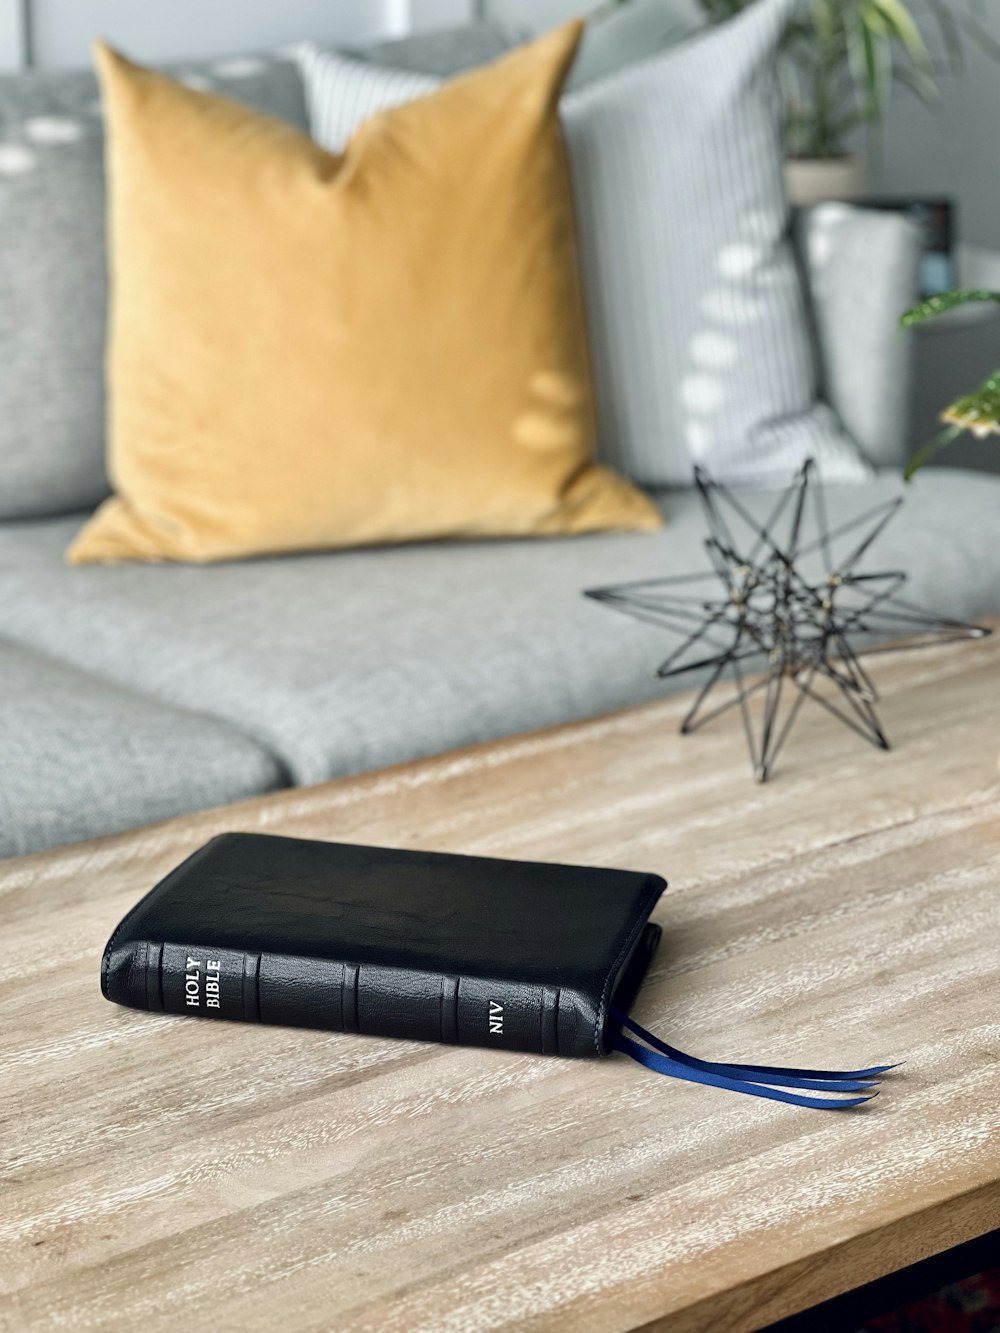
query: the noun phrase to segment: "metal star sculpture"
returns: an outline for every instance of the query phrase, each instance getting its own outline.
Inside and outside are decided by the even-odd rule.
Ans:
[[[901,496],[870,509],[831,531],[821,486],[812,460],[808,460],[761,526],[726,486],[712,480],[704,469],[696,469],[695,480],[711,532],[705,543],[711,571],[588,590],[585,595],[626,614],[682,634],[682,640],[658,669],[662,679],[702,670],[709,673],[680,728],[687,735],[734,707],[740,710],[756,780],[767,781],[805,700],[814,700],[879,749],[891,748],[874,709],[879,695],[860,660],[861,654],[922,647],[958,639],[987,637],[991,630],[924,611],[898,596],[908,576],[901,571],[861,572],[858,566],[903,502]],[[723,594],[712,598],[698,588],[718,580]],[[855,647],[854,636],[868,640]]]

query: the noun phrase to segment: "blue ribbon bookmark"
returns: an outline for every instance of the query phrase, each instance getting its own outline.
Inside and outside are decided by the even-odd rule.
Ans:
[[[876,1087],[880,1075],[896,1067],[890,1064],[849,1071],[815,1070],[773,1066],[729,1064],[704,1061],[685,1054],[653,1035],[621,1011],[612,1007],[609,1012],[612,1021],[641,1039],[645,1046],[633,1040],[619,1029],[612,1038],[613,1047],[660,1074],[810,1109],[833,1110],[851,1109],[872,1100],[879,1093],[868,1090]],[[807,1096],[784,1090],[791,1088],[837,1094],[833,1097]],[[850,1097],[843,1094],[860,1093],[867,1095]]]

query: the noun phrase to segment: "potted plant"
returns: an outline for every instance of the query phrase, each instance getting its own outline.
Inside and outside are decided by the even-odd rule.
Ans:
[[[941,413],[947,428],[916,453],[905,473],[907,480],[941,449],[966,431],[980,438],[1000,434],[1000,368],[976,390],[959,398]],[[935,296],[917,305],[903,317],[903,327],[911,327],[970,303],[1000,302],[1000,292],[995,291],[962,289]]]
[[[938,97],[935,65],[910,0],[808,0],[789,24],[781,49],[780,75],[786,103],[789,153],[787,180],[792,203],[806,205],[829,199],[852,201],[864,198],[868,189],[868,161],[865,137],[881,125],[895,84],[903,84],[927,102]],[[967,6],[974,0],[923,0],[922,7],[939,34],[951,68],[961,67],[965,36],[997,55],[997,45]],[[747,7],[754,0],[700,0],[711,21],[720,21]]]

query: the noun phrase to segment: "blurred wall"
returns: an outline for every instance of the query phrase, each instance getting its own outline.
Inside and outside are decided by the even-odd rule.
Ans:
[[[46,68],[89,64],[89,46],[96,35],[108,38],[139,60],[154,61],[238,52],[299,41],[305,36],[348,43],[359,42],[388,31],[404,31],[411,21],[409,0],[257,0],[0,0],[0,68],[17,68],[27,63]]]
[[[22,15],[19,7],[14,0],[0,0],[0,70],[16,67],[19,63],[22,46]]]
[[[960,238],[969,243],[1000,249],[1000,64],[975,47],[970,47],[965,72],[941,76],[941,105],[927,108],[906,91],[898,92],[890,111],[877,179],[879,189],[887,193],[950,195],[958,201]],[[982,11],[983,23],[1000,48],[1000,3],[996,0],[985,0]]]

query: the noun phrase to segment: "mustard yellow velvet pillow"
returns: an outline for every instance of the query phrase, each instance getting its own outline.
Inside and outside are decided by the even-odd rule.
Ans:
[[[571,24],[428,97],[374,116],[341,156],[328,154],[298,131],[220,97],[193,91],[99,46],[97,56],[108,120],[112,305],[109,351],[109,467],[116,494],[96,512],[69,549],[71,562],[146,560],[213,561],[262,553],[445,537],[568,533],[656,527],[660,514],[638,490],[594,462],[594,413],[567,167],[557,114],[558,94],[579,40],[580,24]]]

